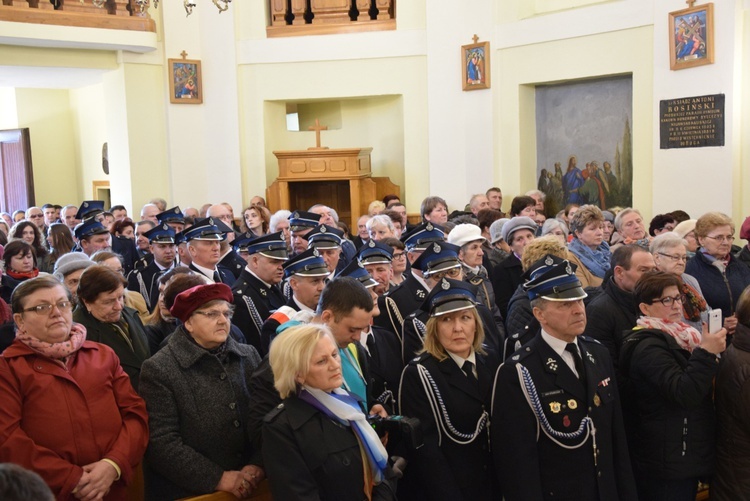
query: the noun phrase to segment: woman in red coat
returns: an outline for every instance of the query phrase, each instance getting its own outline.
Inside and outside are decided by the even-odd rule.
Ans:
[[[78,499],[124,500],[126,487],[145,451],[148,440],[147,414],[144,402],[134,391],[114,352],[107,346],[86,340],[86,329],[72,321],[72,305],[68,291],[51,275],[26,280],[15,289],[11,306],[17,329],[16,340],[3,353],[0,362],[0,462],[12,462],[37,472],[50,487],[58,500]]]

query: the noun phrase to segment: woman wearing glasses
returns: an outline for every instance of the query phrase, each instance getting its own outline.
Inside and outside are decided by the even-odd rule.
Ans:
[[[719,355],[725,348],[727,329],[722,329],[711,335],[704,324],[701,332],[681,321],[683,312],[680,279],[673,274],[658,271],[645,274],[635,285],[634,296],[642,315],[637,321],[637,327],[627,334],[621,350],[620,359],[623,411],[639,497],[641,501],[660,500],[686,501],[695,499],[699,479],[710,476],[713,471],[715,436],[715,420],[712,396],[713,380],[719,369]]]
[[[148,439],[147,416],[144,402],[135,392],[110,347],[87,340],[86,328],[72,321],[72,305],[68,291],[53,276],[42,276],[25,281],[17,287],[13,295],[12,308],[17,334],[13,344],[5,350],[0,358],[0,400],[3,404],[0,417],[0,462],[12,462],[39,473],[50,487],[58,500],[91,499],[126,500],[126,487],[143,455]]]
[[[143,364],[140,389],[149,411],[150,439],[145,466],[146,499],[159,500],[174,499],[222,491],[229,492],[240,498],[248,497],[264,476],[259,457],[253,457],[253,451],[247,429],[250,397],[247,383],[261,359],[254,347],[238,343],[230,335],[233,296],[230,288],[223,283],[193,286],[177,295],[170,310],[171,315],[183,323],[169,338],[166,346]]]
[[[125,372],[130,376],[133,386],[137,392],[141,365],[151,354],[143,325],[135,310],[125,306],[124,299],[127,282],[122,275],[102,265],[94,265],[87,268],[81,275],[77,290],[78,306],[73,314],[73,320],[83,325],[88,333],[88,339],[108,345],[115,351]]]
[[[725,327],[730,335],[734,333],[737,323],[735,312],[736,305],[741,293],[750,283],[750,269],[734,257],[731,252],[735,228],[731,219],[724,214],[717,212],[709,212],[700,217],[696,222],[695,231],[700,247],[693,258],[688,261],[685,271],[696,278],[701,287],[705,299],[711,307],[721,309]]]
[[[652,253],[657,270],[674,275],[681,281],[680,291],[682,295],[682,305],[683,316],[682,321],[700,331],[702,327],[702,322],[706,320],[706,313],[710,308],[703,296],[701,288],[697,280],[685,272],[686,263],[688,259],[687,250],[688,245],[686,241],[673,232],[660,233],[650,244],[650,252]]]

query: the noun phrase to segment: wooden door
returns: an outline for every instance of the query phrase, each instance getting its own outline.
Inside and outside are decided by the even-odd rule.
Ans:
[[[0,131],[0,211],[11,212],[18,209],[24,209],[35,205],[31,151],[29,128],[5,130]]]
[[[349,187],[349,181],[344,180],[340,181],[315,181],[293,182],[289,183],[290,201],[291,210],[307,210],[312,206],[316,204],[322,204],[332,208],[338,213],[339,219],[349,224],[351,220],[351,205]]]

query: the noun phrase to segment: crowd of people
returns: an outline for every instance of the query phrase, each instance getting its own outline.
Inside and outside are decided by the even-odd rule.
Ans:
[[[134,477],[142,467],[146,500],[180,499],[221,491],[246,499],[267,482],[274,499],[401,500],[694,500],[700,486],[710,486],[711,500],[750,499],[750,398],[743,393],[750,371],[750,246],[735,247],[735,225],[728,215],[712,211],[693,219],[681,209],[645,221],[638,209],[571,204],[551,215],[538,189],[513,198],[505,214],[501,189],[492,187],[452,213],[442,197],[428,196],[411,222],[398,195],[374,201],[350,229],[327,205],[271,212],[262,197],[254,197],[238,218],[226,202],[181,210],[155,198],[132,219],[124,206],[92,201],[62,207],[49,204],[0,214],[0,464],[0,493],[23,488],[42,499],[125,500]],[[750,217],[742,225],[738,237],[750,241]]]

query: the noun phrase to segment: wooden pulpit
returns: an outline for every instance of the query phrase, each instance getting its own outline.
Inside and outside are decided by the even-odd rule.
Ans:
[[[267,190],[267,202],[272,212],[280,209],[299,210],[306,210],[315,204],[323,204],[334,208],[338,213],[340,219],[351,224],[363,214],[367,213],[368,206],[373,200],[382,199],[385,195],[392,193],[400,196],[400,187],[390,182],[389,177],[372,178],[370,154],[373,148],[321,149],[273,151],[278,160],[279,175]]]

